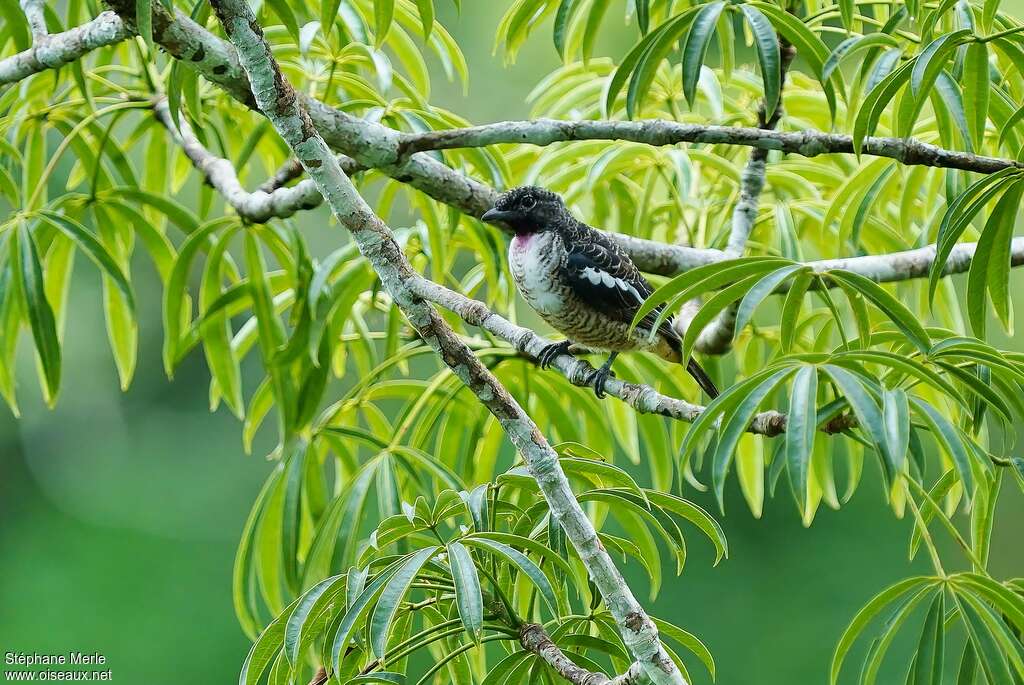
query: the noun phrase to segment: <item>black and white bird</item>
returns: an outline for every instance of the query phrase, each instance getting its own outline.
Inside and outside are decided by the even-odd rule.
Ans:
[[[641,305],[654,290],[623,250],[600,232],[574,218],[558,195],[543,188],[525,186],[510,190],[499,197],[494,207],[482,216],[483,221],[502,223],[515,233],[508,252],[511,272],[522,296],[551,326],[567,336],[567,340],[547,346],[540,355],[541,366],[545,367],[574,343],[593,350],[610,352],[608,359],[589,379],[598,397],[602,397],[612,364],[619,352],[637,350],[651,352],[668,361],[681,363],[681,340],[668,318],[650,335],[662,307],[649,314],[630,332],[630,324]],[[713,399],[718,393],[715,383],[692,357],[687,363],[687,370],[706,393]]]

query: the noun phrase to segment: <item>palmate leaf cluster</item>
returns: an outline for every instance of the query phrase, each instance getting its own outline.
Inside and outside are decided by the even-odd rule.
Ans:
[[[502,651],[487,650],[491,682],[517,682],[528,677],[548,679],[544,663],[515,644],[524,621],[544,622],[560,645],[594,670],[625,670],[630,663],[614,623],[588,585],[586,572],[551,515],[534,482],[521,466],[512,466],[491,485],[485,483],[468,490],[457,473],[422,452],[383,444],[372,433],[348,428],[324,428],[312,443],[296,443],[269,479],[250,518],[236,567],[236,605],[247,629],[257,628],[257,594],[261,591],[275,620],[259,635],[245,664],[241,682],[256,682],[268,668],[271,682],[284,682],[303,671],[303,655],[312,649],[315,663],[331,664],[341,681],[395,667],[422,649],[430,650],[433,667],[420,678],[440,677],[455,682],[471,682],[470,671],[484,673],[484,652],[471,652],[476,645],[497,641],[509,642]],[[660,580],[661,549],[667,546],[680,570],[687,556],[682,527],[704,533],[716,547],[719,560],[727,550],[722,530],[705,510],[677,496],[641,488],[627,472],[590,454],[584,447],[570,443],[560,447],[561,463],[597,518],[612,517],[626,534],[600,533],[601,542],[617,556],[633,558]],[[323,508],[301,566],[295,560],[294,539],[281,539],[281,525],[302,513],[291,504],[321,475],[318,451],[349,453],[356,472],[339,471],[336,482],[341,494]],[[700,640],[668,622],[659,623],[677,646],[671,653],[680,666],[701,662],[714,674],[714,661]],[[376,499],[381,521],[366,537],[356,535]],[[280,594],[272,596],[273,580],[281,580],[298,598],[288,604]],[[400,495],[395,514],[385,516],[387,499]],[[356,463],[351,444],[374,456]],[[329,577],[330,568],[349,569]],[[680,660],[679,647],[690,655]],[[285,579],[275,576],[283,565]]]
[[[154,98],[165,97],[175,122],[187,121],[209,151],[232,162],[253,189],[287,160],[287,149],[270,126],[189,68],[159,52],[143,20],[141,36],[0,91],[0,192],[8,205],[0,233],[0,393],[17,412],[14,368],[19,346],[34,348],[41,389],[50,404],[59,394],[68,292],[79,253],[99,269],[110,349],[123,386],[132,382],[138,337],[133,284],[156,275],[163,287],[164,366],[169,376],[188,354],[203,354],[210,370],[210,407],[224,405],[240,418],[247,450],[260,430],[279,436],[274,465],[243,530],[234,573],[235,610],[254,644],[240,681],[298,682],[322,663],[338,681],[534,682],[558,677],[517,642],[521,622],[539,622],[576,664],[617,674],[630,666],[625,647],[563,533],[492,418],[409,329],[354,246],[343,239],[322,255],[309,248],[304,217],[246,225],[206,186],[151,111]],[[879,595],[856,619],[837,649],[833,680],[854,641],[881,624],[859,677],[872,683],[895,635],[919,629],[915,656],[904,659],[910,683],[939,683],[943,651],[961,650],[960,682],[1018,683],[1024,674],[1019,643],[1024,604],[1019,581],[997,582],[985,571],[996,497],[1004,481],[1024,484],[1014,434],[1023,414],[1024,355],[988,343],[990,313],[1007,330],[1013,325],[1009,250],[1021,194],[1020,170],[981,175],[861,155],[785,156],[772,152],[747,256],[661,280],[649,306],[703,301],[683,343],[692,353],[700,332],[733,306],[739,322],[729,356],[708,363],[725,390],[692,427],[593,396],[452,315],[448,319],[551,439],[607,550],[644,573],[657,594],[667,568],[683,571],[687,538],[699,531],[724,556],[725,540],[711,516],[674,492],[711,488],[720,501],[732,472],[755,516],[781,481],[808,526],[821,504],[837,508],[855,494],[865,468],[879,470],[892,510],[915,520],[911,554],[926,544],[936,575],[903,582]],[[1024,141],[1024,29],[995,2],[690,3],[665,0],[515,0],[496,21],[495,45],[509,61],[528,43],[553,43],[564,64],[539,80],[528,101],[534,117],[667,119],[690,124],[756,125],[759,106],[784,109],[783,129],[846,132],[860,153],[868,136],[912,136],[944,147],[1017,160]],[[617,141],[585,141],[534,147],[509,145],[429,153],[498,189],[531,182],[551,187],[592,225],[664,242],[723,248],[749,150],[730,145],[653,146]],[[271,1],[260,4],[259,16],[288,79],[299,89],[345,111],[409,133],[467,125],[461,117],[431,103],[431,75],[467,82],[467,61],[437,16],[456,3],[398,0]],[[372,169],[356,181],[397,234],[417,271],[528,325],[537,321],[516,306],[501,233]],[[934,242],[939,250],[928,281],[881,285],[854,272],[810,269],[806,260],[907,250]],[[698,390],[683,374],[641,354],[617,361],[619,376],[649,383],[671,397],[696,399]],[[657,621],[681,667],[715,669],[707,649],[684,629]],[[934,528],[961,541],[969,571],[945,572],[930,537]],[[29,28],[13,5],[0,24],[4,56],[30,45]],[[966,282],[939,277],[954,244],[979,241]],[[100,8],[76,1],[46,9],[51,32],[79,24]],[[745,431],[760,412],[771,408],[788,414],[786,435],[769,439]],[[216,32],[206,2],[176,7]],[[780,40],[798,55],[783,84]],[[959,540],[958,520],[969,520],[970,540]],[[608,51],[609,35],[631,42]]]

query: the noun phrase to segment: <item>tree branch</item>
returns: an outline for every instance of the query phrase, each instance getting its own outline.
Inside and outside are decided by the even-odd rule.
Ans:
[[[44,39],[48,36],[48,30],[45,19],[45,5],[44,0],[20,0],[20,5],[30,27],[34,39],[37,43]]]
[[[269,193],[277,189],[285,186],[291,181],[300,177],[303,173],[302,167],[298,160],[293,157],[291,157],[282,164],[267,181],[260,185],[259,189]],[[352,175],[347,170],[347,174]]]
[[[492,207],[498,193],[491,187],[453,169],[419,151],[509,143],[542,145],[571,140],[625,140],[655,145],[672,145],[683,142],[741,145],[809,156],[853,152],[852,137],[815,131],[781,132],[753,128],[691,125],[661,120],[629,121],[564,121],[548,119],[513,122],[406,135],[375,122],[361,120],[302,93],[297,96],[326,143],[368,168],[373,168],[471,216],[478,217]],[[178,11],[173,15],[160,3],[152,3],[154,40],[173,56],[201,73],[206,79],[221,86],[239,102],[258,111],[233,47]],[[1023,162],[947,150],[911,138],[866,138],[861,154],[894,158],[907,165],[926,165],[989,173],[1010,167],[1024,168]],[[614,234],[610,234],[621,244],[642,271],[671,276],[716,259],[716,252]],[[134,0],[107,0],[109,5],[131,26],[134,21]]]
[[[479,327],[510,344],[519,352],[538,360],[541,351],[552,342],[540,336],[530,329],[515,324],[489,309],[485,304],[417,275],[407,285],[418,296],[456,314],[469,325]],[[605,383],[605,393],[622,401],[639,413],[651,413],[686,422],[693,422],[705,411],[706,407],[662,394],[649,385],[631,383],[611,376]],[[556,357],[550,366],[563,374],[571,384],[581,387],[592,387],[588,381],[594,369],[589,363],[570,354],[563,354]],[[747,430],[752,433],[772,437],[785,433],[788,418],[780,412],[770,410],[756,414]],[[842,415],[835,420],[823,426],[821,431],[829,434],[841,432],[854,425],[848,416]]]
[[[645,673],[638,662],[634,662],[624,674],[611,678],[601,672],[592,672],[577,665],[553,642],[542,626],[535,624],[524,624],[520,630],[520,643],[524,649],[538,655],[564,679],[574,685],[638,685],[647,681]]]
[[[172,119],[167,101],[161,98],[154,105],[154,114],[159,122],[165,127],[198,171],[202,173],[207,183],[217,191],[239,216],[253,223],[263,223],[273,218],[285,218],[301,210],[315,208],[324,201],[314,181],[307,179],[291,187],[279,187],[269,192],[262,190],[251,192],[245,190],[232,163],[209,152],[197,138],[185,117],[179,117],[178,126]],[[346,175],[358,172],[363,168],[350,158],[341,155],[338,161]]]
[[[659,640],[657,628],[640,606],[598,538],[596,532],[574,495],[553,449],[515,400],[430,305],[414,295],[407,285],[416,275],[387,226],[376,216],[349,181],[304,108],[301,100],[281,73],[246,0],[210,0],[249,77],[256,102],[298,158],[342,225],[347,227],[360,250],[380,277],[383,286],[416,330],[497,419],[521,455],[549,505],[552,514],[568,536],[617,623],[627,647],[655,685],[686,683]]]
[[[214,156],[196,139],[185,119],[181,119],[182,129],[175,129],[165,100],[154,104],[155,115],[182,146],[190,160],[209,182],[240,215],[251,221],[257,221],[274,211],[283,212],[273,216],[288,216],[299,204],[322,200],[313,180],[305,180],[290,188],[280,188],[269,194],[263,191],[248,193],[242,190],[235,171],[228,160]],[[551,341],[494,313],[484,304],[417,275],[407,285],[418,296],[453,312],[470,325],[480,327],[510,344],[518,351],[535,359]],[[935,245],[889,254],[807,262],[808,266],[818,272],[841,269],[860,274],[878,282],[899,281],[927,276],[935,255]],[[704,410],[703,406],[661,394],[649,385],[629,383],[612,377],[606,384],[606,393],[624,402],[639,413],[651,413],[686,422],[694,422]],[[590,388],[588,381],[594,369],[587,361],[563,354],[553,364],[573,385]],[[786,426],[786,416],[774,411],[760,413],[752,422],[748,431],[770,437],[784,433]],[[954,247],[945,265],[944,275],[964,272],[969,268],[977,243],[961,243]],[[682,248],[693,266],[729,259],[723,251]],[[1011,266],[1024,266],[1024,236],[1013,239],[1011,247]],[[358,169],[356,162],[340,156],[343,168]],[[824,432],[836,432],[844,427],[830,426]],[[778,292],[784,292],[789,289],[783,283]]]
[[[463,128],[404,134],[401,149],[404,154],[424,151],[488,146],[499,144],[524,144],[544,146],[559,142],[594,140],[613,140],[634,142],[655,146],[667,146],[685,143],[735,145],[810,157],[826,154],[854,154],[852,136],[807,129],[800,131],[774,131],[761,128],[690,124],[656,119],[625,121],[591,120],[570,121],[542,118],[529,121],[508,121]],[[1024,162],[945,149],[913,138],[866,137],[860,154],[894,159],[904,164],[956,169],[988,174],[1007,168],[1024,168]]]
[[[41,36],[36,34],[36,43],[29,49],[6,58],[0,61],[0,86],[16,82],[43,71],[57,68],[77,60],[92,50],[120,42],[131,36],[132,32],[114,12],[103,12],[94,19],[80,26],[61,33]],[[33,23],[32,27],[35,34],[37,27]],[[45,31],[45,23],[42,26]]]
[[[256,224],[273,218],[290,216],[300,209],[319,205],[323,198],[311,182],[303,181],[294,186],[278,188],[269,193],[262,189],[251,193],[244,191],[230,162],[209,152],[195,136],[185,118],[180,118],[181,130],[174,127],[166,101],[158,101],[154,106],[154,115],[168,130],[195,166],[239,215]],[[903,281],[927,276],[935,256],[935,244],[920,248],[886,254],[831,259],[806,262],[812,269],[819,272],[835,269],[851,271],[881,283]],[[655,271],[674,273],[729,259],[725,251],[673,245],[610,233],[634,255],[640,254],[647,263],[659,266]],[[943,273],[947,276],[968,271],[977,243],[960,243],[954,247],[947,260]],[[1011,266],[1024,266],[1024,237],[1017,237],[1011,243]],[[360,164],[341,154],[337,159],[347,175],[364,170]],[[784,293],[787,289],[784,284],[778,291]]]

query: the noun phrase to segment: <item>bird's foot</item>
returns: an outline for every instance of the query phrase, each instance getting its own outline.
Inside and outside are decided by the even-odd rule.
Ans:
[[[562,354],[567,354],[572,342],[568,339],[560,342],[547,345],[541,350],[538,356],[539,365],[541,369],[545,369],[549,367],[556,357]]]
[[[597,398],[601,399],[605,397],[605,385],[609,378],[615,378],[615,373],[607,366],[603,366],[594,370],[587,378],[587,383],[592,385]]]

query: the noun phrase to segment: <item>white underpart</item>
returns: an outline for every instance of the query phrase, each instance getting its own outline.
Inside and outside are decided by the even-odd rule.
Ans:
[[[632,294],[638,302],[642,302],[644,298],[640,294],[635,287],[622,279],[614,277],[608,273],[592,267],[588,267],[582,270],[582,275],[595,285],[603,284],[607,288],[618,288],[624,292]]]
[[[553,288],[552,276],[553,266],[552,262],[556,259],[552,249],[553,233],[545,233],[525,236],[518,236],[511,241],[509,253],[511,267],[520,291],[533,308],[544,314],[558,314],[565,305],[563,295]]]

